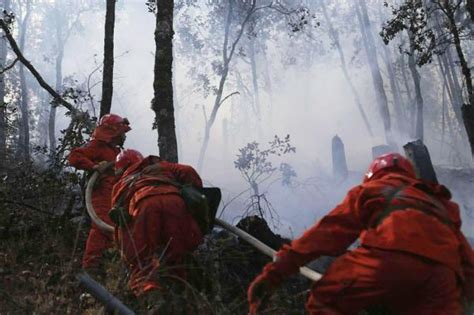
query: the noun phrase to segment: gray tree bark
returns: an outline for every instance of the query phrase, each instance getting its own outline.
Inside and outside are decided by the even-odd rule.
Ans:
[[[156,50],[155,55],[154,78],[154,97],[152,101],[152,108],[155,113],[155,119],[154,126],[158,131],[158,146],[161,157],[165,160],[172,162],[178,162],[178,154],[174,115],[172,70],[173,60],[173,38],[174,34],[173,25],[173,18],[174,0],[161,0],[157,2],[156,26],[155,33],[155,42]]]
[[[23,64],[20,64],[19,70],[20,84],[20,97],[21,95],[20,108],[21,116],[19,126],[19,133],[18,154],[19,158],[26,160],[29,159],[30,153],[29,146],[30,144],[29,131],[28,92],[28,87],[26,81],[25,73]],[[26,39],[27,29],[31,12],[31,0],[26,0],[25,14],[21,23],[20,35],[19,40],[19,47],[21,51],[24,51]]]
[[[368,119],[362,104],[359,94],[352,81],[348,72],[344,53],[340,44],[338,32],[335,29],[329,16],[327,12],[325,0],[321,0],[321,4],[322,10],[324,17],[329,29],[329,34],[332,41],[338,53],[344,77],[351,91],[360,114],[366,128],[370,136],[373,137],[373,133]]]
[[[368,62],[371,72],[372,81],[376,95],[376,100],[378,105],[381,118],[382,119],[387,143],[393,143],[391,131],[391,123],[387,97],[385,92],[383,80],[377,58],[377,52],[373,34],[370,32],[371,28],[371,24],[369,18],[365,0],[358,0],[355,5],[357,16],[360,26],[364,47],[368,58]]]
[[[57,53],[55,61],[55,90],[59,93],[61,93],[63,75],[62,74],[62,65],[64,54],[64,47],[65,45],[63,35],[63,29],[64,25],[61,23],[63,22],[60,16],[61,14],[58,8],[56,8],[56,21],[56,45]],[[52,155],[56,152],[56,137],[55,133],[56,123],[56,106],[52,105],[50,109],[49,116],[48,126],[49,144],[49,148]]]
[[[462,125],[462,119],[461,108],[460,104],[462,104],[461,91],[457,91],[454,82],[452,73],[447,61],[446,55],[441,55],[443,56],[438,56],[438,64],[441,76],[446,87],[446,91],[449,98],[449,102],[454,113],[455,113],[455,117],[458,123]]]
[[[393,66],[392,61],[392,56],[388,47],[384,45],[383,47],[384,57],[389,78],[390,88],[392,92],[394,104],[393,105],[398,128],[402,132],[406,132],[407,128],[406,119],[407,118],[405,114],[402,102],[402,98],[400,93],[400,89],[397,78],[396,72]]]
[[[413,36],[409,32],[410,48],[410,52],[408,62],[413,81],[414,82],[416,102],[416,114],[415,133],[415,137],[423,142],[424,138],[424,130],[423,107],[423,100],[421,92],[420,77],[417,67],[415,57],[415,45]]]
[[[7,152],[6,137],[7,139],[7,130],[6,107],[5,98],[6,92],[5,73],[1,73],[0,76],[0,171],[3,170],[6,162]],[[6,67],[7,57],[7,40],[4,36],[3,31],[0,34],[0,66],[2,69]],[[10,0],[4,0],[4,10],[8,12],[10,9]]]
[[[455,20],[455,13],[448,0],[444,0],[444,12],[449,23],[449,30],[453,36],[454,44],[461,68],[461,70],[465,83],[467,95],[467,102],[464,103],[461,108],[462,116],[464,124],[468,137],[471,149],[471,153],[474,158],[474,94],[471,71],[462,48],[459,30]]]
[[[216,119],[218,110],[225,100],[233,94],[223,97],[224,88],[229,71],[229,66],[235,52],[236,47],[239,42],[242,35],[251,16],[253,15],[256,4],[256,0],[251,0],[251,4],[246,16],[242,23],[240,24],[240,28],[230,47],[228,47],[230,35],[230,27],[232,20],[232,16],[234,8],[234,0],[228,0],[229,5],[228,8],[225,26],[224,40],[222,54],[222,63],[223,67],[213,108],[209,117],[206,122],[204,133],[203,142],[199,154],[197,167],[199,171],[202,170],[205,156],[209,143],[211,129]]]

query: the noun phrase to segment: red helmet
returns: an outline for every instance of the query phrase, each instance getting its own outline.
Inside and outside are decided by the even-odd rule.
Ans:
[[[113,125],[122,124],[129,125],[129,122],[127,118],[122,118],[121,116],[114,114],[107,114],[103,116],[102,116],[99,121],[98,126],[107,125]]]
[[[391,172],[401,173],[401,172],[411,177],[416,178],[415,171],[411,162],[407,159],[401,155],[397,153],[387,153],[376,158],[370,165],[366,173],[364,178],[364,182],[368,181],[377,173],[382,170],[387,170]]]
[[[136,150],[130,149],[124,149],[126,150],[122,150],[116,158],[115,165],[115,169],[121,169],[125,170],[127,168],[131,165],[138,162],[142,161],[144,158],[140,152]]]
[[[95,139],[104,141],[109,143],[113,141],[114,138],[121,137],[127,132],[131,130],[128,119],[115,114],[106,114],[100,119],[98,124],[93,133],[92,137]]]

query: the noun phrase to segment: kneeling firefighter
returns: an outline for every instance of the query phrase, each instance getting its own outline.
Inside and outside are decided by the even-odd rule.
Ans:
[[[185,277],[187,272],[182,265],[185,255],[196,249],[203,240],[203,235],[208,227],[205,222],[207,217],[206,208],[207,204],[204,199],[204,206],[199,199],[203,196],[198,193],[193,203],[188,196],[198,191],[193,188],[202,188],[202,180],[195,170],[189,166],[165,161],[156,156],[149,156],[145,158],[137,151],[128,149],[121,152],[117,157],[115,166],[116,174],[123,174],[114,187],[112,197],[112,208],[109,214],[116,225],[115,235],[121,249],[122,255],[128,266],[131,273],[129,283],[131,289],[137,297],[152,290],[159,290],[158,271],[167,269],[176,276]]]
[[[306,307],[310,314],[356,314],[360,311],[375,304],[384,305],[394,314],[458,315],[462,313],[461,296],[473,301],[474,295],[474,253],[460,230],[461,223],[458,205],[450,200],[451,195],[446,187],[417,179],[412,164],[399,154],[391,153],[379,157],[372,162],[362,184],[350,190],[343,202],[297,239],[279,251],[275,262],[267,264],[262,272],[248,288],[248,297],[251,314],[255,314],[268,295],[281,284],[284,279],[297,272],[299,267],[323,255],[335,256],[342,255],[335,260],[321,279],[313,285]],[[359,237],[361,245],[350,252],[345,251]]]

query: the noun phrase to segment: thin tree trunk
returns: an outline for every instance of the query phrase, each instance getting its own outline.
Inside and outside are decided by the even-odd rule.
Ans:
[[[313,49],[312,45],[308,45],[310,46],[305,49],[305,51],[303,59],[305,69],[303,71],[304,78],[303,85],[303,98],[304,110],[306,111],[310,110],[312,103],[311,105],[310,93],[312,90],[312,72],[311,70],[313,62]]]
[[[424,131],[423,108],[423,100],[421,92],[420,79],[420,75],[417,68],[415,57],[415,46],[414,39],[412,34],[408,34],[410,42],[410,52],[408,60],[409,66],[414,84],[415,89],[416,105],[416,114],[415,133],[415,137],[423,141],[424,139]]]
[[[254,95],[253,95],[256,112],[257,117],[260,121],[261,116],[260,101],[258,82],[257,67],[256,63],[255,42],[255,38],[253,38],[249,40],[249,53],[252,76],[252,80],[253,88]]]
[[[104,42],[104,66],[103,71],[102,92],[102,96],[100,110],[100,117],[106,114],[110,113],[112,104],[113,86],[113,78],[114,56],[114,37],[115,15],[115,6],[116,0],[107,0],[106,5],[105,31]]]
[[[446,123],[447,110],[446,107],[446,97],[447,87],[446,80],[444,80],[442,92],[442,128],[441,147],[441,153],[443,152],[443,148],[445,139]]]
[[[474,157],[474,94],[471,73],[470,68],[465,57],[462,49],[459,31],[456,24],[454,13],[448,0],[444,0],[444,11],[446,15],[449,22],[449,27],[450,31],[453,36],[454,44],[458,57],[460,64],[465,83],[467,94],[467,103],[464,103],[461,108],[462,116],[470,145],[471,149],[471,153]]]
[[[5,164],[6,166],[7,151],[6,153],[7,145],[6,147],[7,129],[6,106],[5,98],[6,92],[5,73],[1,73],[0,76],[0,171],[3,171]],[[6,67],[7,59],[7,39],[3,37],[3,32],[1,32],[0,39],[0,66],[2,69]],[[4,0],[4,10],[8,12],[10,9],[10,0]]]
[[[172,162],[178,162],[178,155],[174,113],[173,98],[172,70],[173,60],[173,37],[174,33],[173,26],[173,18],[174,0],[159,0],[157,4],[155,39],[156,50],[155,55],[154,82],[153,84],[154,90],[154,97],[152,101],[152,108],[155,113],[155,119],[154,126],[158,131],[158,146],[161,157],[165,160]]]
[[[466,0],[466,8],[470,15],[471,20],[474,24],[474,0]]]
[[[56,11],[56,39],[57,53],[55,63],[55,89],[57,93],[61,93],[62,83],[62,65],[64,54],[64,43],[62,33],[62,28],[64,27],[61,22],[60,16],[60,12]],[[55,132],[56,112],[56,106],[52,105],[50,109],[49,116],[48,127],[49,143],[49,147],[52,157],[55,153],[56,149],[56,136]]]
[[[258,77],[256,57],[255,46],[255,39],[254,37],[249,40],[249,52],[250,62],[252,74],[253,96],[255,108],[256,109],[257,127],[258,138],[261,139],[263,138],[263,132],[262,127],[261,116],[260,93],[258,83]]]
[[[455,90],[450,70],[447,64],[445,56],[438,56],[438,65],[441,78],[442,77],[443,81],[449,100],[452,109],[455,114],[456,120],[458,124],[462,124],[462,120],[461,107],[456,105],[459,104],[459,97],[455,97]]]
[[[391,123],[388,105],[387,97],[384,89],[384,85],[377,59],[377,54],[375,42],[371,30],[371,26],[366,5],[365,0],[358,0],[359,5],[355,4],[356,11],[362,35],[364,46],[368,59],[368,63],[371,71],[371,75],[376,95],[376,100],[378,105],[384,128],[386,140],[389,145],[394,143],[393,142],[391,131]]]
[[[384,51],[384,58],[386,65],[389,77],[389,82],[393,97],[394,105],[394,110],[398,125],[399,131],[406,132],[406,117],[403,106],[402,102],[402,98],[400,93],[400,89],[396,75],[396,73],[392,63],[392,56],[388,47],[384,45],[383,49]]]
[[[263,58],[263,62],[265,69],[264,74],[265,86],[269,97],[268,114],[266,119],[268,122],[268,130],[272,130],[273,122],[274,97],[273,88],[271,77],[269,64],[268,59],[265,53],[265,52],[262,54]]]
[[[460,73],[458,76],[457,68],[454,61],[451,51],[452,50],[448,48],[446,52],[446,59],[448,67],[450,70],[451,75],[454,88],[456,92],[457,105],[460,109],[463,103],[463,93],[461,85],[459,81]]]
[[[400,64],[401,68],[402,78],[404,84],[407,97],[407,101],[406,104],[410,105],[408,106],[405,105],[405,108],[408,112],[407,119],[407,123],[410,127],[415,125],[416,114],[415,109],[412,105],[414,103],[414,99],[412,95],[407,72],[407,67],[405,63],[405,54],[401,54],[400,59]],[[415,136],[414,132],[413,132],[412,128],[408,128],[409,134],[410,136],[414,138]]]
[[[18,153],[20,158],[25,160],[29,159],[30,154],[29,145],[29,131],[28,94],[28,87],[26,81],[25,73],[23,64],[20,64],[19,70],[20,84],[20,94],[21,98],[20,107],[21,117],[19,127],[19,144]],[[20,50],[24,51],[26,39],[27,28],[31,12],[31,0],[27,0],[26,5],[25,11],[25,15],[21,24],[20,36],[19,41],[19,46]]]
[[[346,81],[352,93],[362,119],[368,132],[371,137],[373,137],[373,133],[370,124],[363,107],[359,94],[352,81],[350,77],[348,72],[344,53],[340,44],[339,37],[337,32],[334,28],[332,22],[329,17],[327,13],[326,5],[325,0],[321,0],[322,11],[326,22],[328,26],[331,39],[336,48],[338,52],[342,70]]]
[[[181,110],[179,106],[178,99],[177,88],[176,79],[176,75],[173,70],[172,78],[173,98],[173,104],[175,119],[176,140],[177,144],[177,154],[182,157],[183,152],[182,147],[182,136],[183,138],[182,126],[180,122],[180,118]],[[175,59],[176,61],[174,49],[173,51],[173,68],[171,69],[176,69],[175,64]]]
[[[234,2],[236,0],[229,0],[228,12],[226,20],[222,56],[222,60],[223,68],[213,108],[211,114],[206,122],[205,131],[202,145],[199,154],[197,167],[199,171],[202,170],[205,155],[208,147],[210,134],[211,129],[216,119],[218,110],[223,103],[231,94],[223,99],[224,86],[229,72],[229,65],[235,52],[236,47],[245,29],[248,22],[254,11],[256,4],[256,0],[252,0],[251,5],[244,20],[241,24],[238,33],[229,50],[228,43],[229,43],[230,27],[232,21],[232,17]]]

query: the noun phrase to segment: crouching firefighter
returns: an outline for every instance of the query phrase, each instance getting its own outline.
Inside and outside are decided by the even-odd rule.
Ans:
[[[306,307],[310,314],[355,314],[374,305],[383,305],[393,314],[431,314],[456,315],[462,313],[462,297],[473,300],[474,266],[473,251],[460,230],[461,223],[458,205],[450,200],[451,195],[446,187],[416,179],[412,164],[399,154],[391,153],[376,158],[371,164],[363,182],[349,191],[344,201],[300,237],[280,250],[275,261],[266,265],[262,273],[253,281],[248,290],[250,313],[255,314],[265,299],[290,275],[296,273],[299,267],[322,255],[338,256],[322,278],[313,285]],[[352,251],[345,251],[358,237],[361,245]]]
[[[112,208],[109,214],[116,225],[115,236],[122,252],[122,256],[129,268],[130,274],[129,287],[137,297],[150,291],[163,289],[158,281],[159,273],[165,270],[177,277],[186,278],[186,271],[182,264],[186,255],[196,249],[203,240],[203,235],[208,229],[207,215],[208,207],[206,199],[195,188],[202,188],[201,178],[193,168],[189,166],[165,161],[156,156],[149,156],[145,158],[137,151],[128,149],[121,152],[117,157],[115,166],[117,174],[123,174],[113,189]]]

